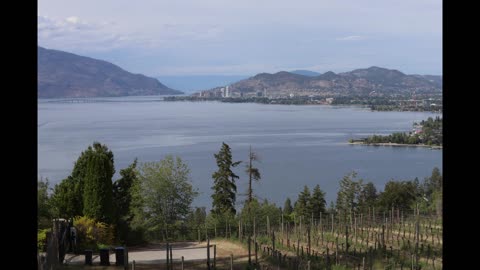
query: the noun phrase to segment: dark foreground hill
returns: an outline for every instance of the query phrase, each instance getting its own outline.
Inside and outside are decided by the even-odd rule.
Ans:
[[[76,97],[106,97],[121,96],[144,95],[170,95],[183,94],[183,92],[171,89],[158,81],[157,79],[148,77],[141,74],[133,74],[111,63],[66,52],[38,47],[38,98],[45,98]]]

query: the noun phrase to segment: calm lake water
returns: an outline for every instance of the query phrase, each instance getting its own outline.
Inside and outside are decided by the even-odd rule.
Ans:
[[[348,139],[362,137],[374,134],[387,134],[410,130],[414,121],[419,121],[439,114],[416,112],[373,112],[368,109],[357,107],[267,105],[257,104],[232,104],[212,102],[195,103],[189,102],[162,102],[159,97],[128,97],[124,98],[102,98],[93,103],[67,103],[38,100],[38,175],[49,179],[53,185],[69,175],[78,156],[94,141],[99,141],[113,150],[116,170],[115,181],[119,176],[118,172],[138,157],[139,162],[158,161],[168,154],[178,155],[188,164],[191,171],[191,180],[200,193],[193,205],[211,207],[212,173],[217,169],[213,154],[219,151],[222,142],[228,143],[232,149],[234,160],[246,160],[250,144],[262,160],[257,165],[262,175],[261,181],[254,184],[254,191],[258,198],[271,200],[281,207],[288,196],[295,201],[305,184],[312,189],[317,183],[326,193],[327,203],[335,199],[340,179],[349,172],[356,171],[359,178],[373,182],[380,191],[388,180],[409,180],[417,177],[421,180],[430,174],[435,165],[442,170],[442,151],[425,148],[401,147],[380,147],[352,145],[347,144]],[[239,193],[246,193],[248,178],[242,165],[235,170],[240,177],[237,183]],[[237,199],[237,204],[245,200],[241,194]]]

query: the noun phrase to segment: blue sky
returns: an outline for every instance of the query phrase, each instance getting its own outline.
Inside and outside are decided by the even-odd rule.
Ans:
[[[46,48],[62,50],[109,61],[131,72],[152,76],[191,75],[252,75],[262,72],[275,72],[283,70],[305,69],[323,73],[327,71],[342,72],[373,66],[397,69],[408,74],[442,75],[442,0],[302,0],[292,1],[270,0],[244,0],[240,1],[218,0],[141,0],[137,1],[113,0],[38,0],[38,45]]]

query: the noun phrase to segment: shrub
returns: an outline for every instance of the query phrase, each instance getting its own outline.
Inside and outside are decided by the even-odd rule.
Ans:
[[[37,237],[37,248],[38,250],[43,252],[46,251],[46,235],[49,230],[50,232],[50,229],[41,229],[43,230],[38,230]]]
[[[105,223],[95,221],[94,219],[83,216],[79,216],[74,218],[74,226],[77,232],[77,249],[82,250],[87,249],[98,250],[98,246],[101,242],[104,245],[113,245],[114,239],[114,227]]]

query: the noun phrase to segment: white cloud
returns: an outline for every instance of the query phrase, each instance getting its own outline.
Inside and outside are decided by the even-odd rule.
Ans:
[[[206,25],[184,24],[161,24],[154,27],[147,27],[140,29],[131,29],[127,31],[121,28],[118,23],[108,21],[94,22],[88,22],[83,20],[76,16],[71,16],[64,19],[52,18],[51,17],[38,15],[38,23],[37,27],[38,41],[39,45],[62,50],[103,51],[110,50],[116,48],[173,48],[183,43],[207,40],[212,41],[224,31],[222,27],[218,24]]]
[[[74,24],[78,23],[79,21],[78,17],[73,16],[71,17],[66,18],[66,22],[67,21]]]
[[[341,37],[336,39],[336,40],[341,41],[355,41],[364,40],[367,38],[363,36],[353,35],[351,36]]]
[[[74,16],[63,19],[53,18],[46,16],[38,16],[37,32],[39,45],[50,48],[65,49],[65,50],[79,48],[86,46],[93,48],[102,48],[114,46],[117,41],[121,39],[121,35],[109,32],[104,25],[86,22],[77,17]]]

